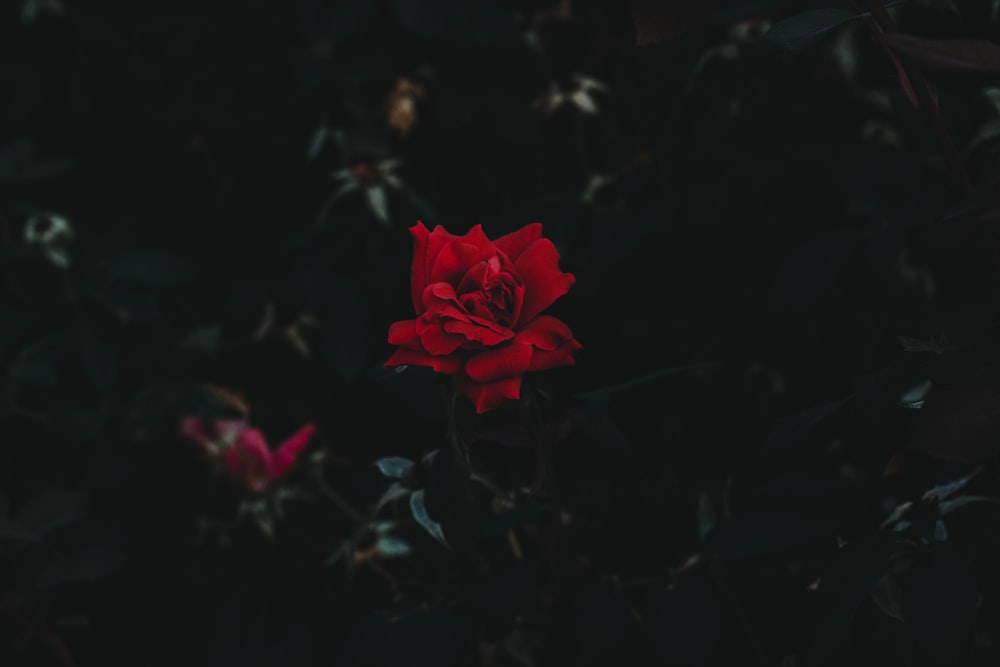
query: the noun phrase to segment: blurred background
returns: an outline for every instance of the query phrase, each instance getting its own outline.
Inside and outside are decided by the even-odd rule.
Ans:
[[[886,3],[771,0],[702,3],[484,0],[115,1],[16,0],[0,8],[0,649],[4,665],[600,665],[698,665],[987,664],[998,628],[997,454],[1000,450],[1000,358],[997,354],[1000,91],[998,3],[937,0]],[[578,282],[552,309],[583,345],[576,365],[531,377],[540,416],[531,428],[509,413],[458,416],[478,480],[460,480],[449,443],[444,380],[427,369],[386,370],[388,324],[410,318],[411,226],[419,221],[459,234],[480,223],[491,239],[538,220]],[[276,444],[310,421],[319,429],[293,471],[261,493],[249,493],[180,431],[183,418],[248,420]]]

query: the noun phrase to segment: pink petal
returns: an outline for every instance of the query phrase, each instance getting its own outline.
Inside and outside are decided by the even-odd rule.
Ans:
[[[277,448],[274,454],[270,475],[271,479],[277,478],[287,473],[293,466],[312,438],[315,432],[315,427],[312,423],[308,423]]]
[[[485,350],[475,354],[466,361],[464,368],[467,375],[477,383],[489,383],[503,379],[521,375],[529,369],[533,352],[530,345],[515,344],[503,345]]]
[[[525,249],[515,264],[516,269],[524,282],[525,288],[524,300],[518,324],[528,323],[568,291],[575,281],[575,277],[571,274],[562,272],[558,267],[559,255],[554,245],[547,239],[539,239]]]
[[[541,238],[542,232],[542,224],[537,222],[525,226],[518,230],[498,238],[494,241],[494,245],[501,251],[511,260],[515,262],[528,247],[537,240]]]
[[[242,433],[240,437],[234,445],[228,449],[225,455],[225,464],[229,471],[237,478],[242,481],[247,488],[253,491],[258,491],[266,486],[271,477],[273,458],[262,433],[257,429],[248,429]]]

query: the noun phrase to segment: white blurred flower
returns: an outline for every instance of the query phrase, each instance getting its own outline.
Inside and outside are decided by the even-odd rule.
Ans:
[[[25,224],[24,233],[25,241],[31,244],[38,245],[47,259],[60,269],[67,269],[70,264],[69,245],[75,234],[67,219],[59,215],[47,213],[39,213],[30,217]]]
[[[556,82],[552,82],[547,93],[536,99],[533,106],[542,109],[545,113],[550,115],[566,103],[575,107],[584,114],[595,115],[599,113],[599,109],[593,97],[594,91],[605,93],[609,92],[606,84],[595,79],[578,74],[574,74],[571,78],[572,82],[569,86],[563,87]]]

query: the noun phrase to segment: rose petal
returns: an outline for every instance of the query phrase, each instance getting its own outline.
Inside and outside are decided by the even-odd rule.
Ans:
[[[385,368],[404,365],[412,365],[432,368],[436,372],[447,375],[454,375],[462,369],[462,359],[457,356],[432,356],[422,351],[400,348],[384,364]]]
[[[521,375],[528,370],[531,362],[532,354],[530,345],[514,344],[503,345],[485,350],[476,354],[467,360],[464,367],[465,371],[472,380],[481,383],[486,383]]]
[[[242,433],[238,441],[225,454],[225,465],[232,474],[239,479],[252,491],[257,491],[263,488],[270,479],[273,462],[272,455],[262,434],[258,429],[248,429]]]
[[[463,242],[477,247],[478,254],[475,261],[488,260],[496,255],[496,248],[493,242],[491,242],[483,231],[481,225],[477,224],[470,229],[466,234],[460,237]]]
[[[539,349],[551,351],[556,349],[570,341],[573,341],[573,336],[569,327],[559,319],[546,315],[542,315],[529,322],[525,327],[517,332],[515,342],[529,344]]]
[[[516,400],[520,398],[521,375],[489,383],[479,383],[459,375],[456,379],[456,387],[474,403],[477,415],[500,407],[507,399]]]
[[[421,221],[409,229],[414,242],[414,253],[411,268],[411,294],[416,315],[424,313],[424,305],[422,300],[423,292],[429,282],[429,276],[432,267],[442,247],[457,237],[449,233],[440,225],[436,226],[432,232],[428,232]]]
[[[480,249],[474,245],[457,239],[449,242],[442,248],[435,259],[428,277],[429,283],[441,282],[457,286],[466,272],[479,261]]]
[[[482,318],[473,317],[474,322],[466,322],[455,320],[446,321],[443,326],[446,332],[461,335],[464,340],[481,344],[491,348],[515,337],[514,332],[495,323],[490,323]]]
[[[573,274],[561,272],[558,265],[559,255],[554,245],[547,239],[539,239],[526,249],[514,264],[525,285],[525,291],[519,324],[528,323],[568,291],[575,281]]]
[[[315,432],[315,426],[309,422],[287,440],[277,447],[274,453],[270,474],[271,479],[275,479],[287,473],[293,466],[312,438]]]
[[[418,322],[417,329],[420,336],[420,341],[425,351],[434,356],[449,355],[466,342],[467,338],[459,333],[448,330],[446,325],[450,322],[437,320],[429,323]]]
[[[541,371],[559,367],[575,365],[576,361],[573,352],[583,347],[577,341],[573,340],[558,348],[553,350],[534,349],[532,355],[529,371]]]
[[[389,326],[388,340],[389,344],[402,346],[412,348],[419,346],[419,342],[415,320],[407,320],[395,322]]]
[[[493,242],[497,249],[503,252],[511,260],[515,262],[528,247],[537,240],[541,238],[542,232],[542,224],[537,222],[525,226],[518,230],[498,238]]]

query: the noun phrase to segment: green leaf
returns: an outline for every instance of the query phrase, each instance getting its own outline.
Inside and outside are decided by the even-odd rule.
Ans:
[[[195,276],[195,272],[186,262],[172,255],[155,251],[122,254],[114,257],[107,264],[107,276],[109,280],[161,286],[190,282]]]
[[[858,18],[862,15],[844,9],[832,8],[825,8],[807,11],[776,22],[764,36],[764,40],[780,48],[788,50],[798,50],[815,46],[833,35],[838,28]]]
[[[400,479],[413,467],[414,462],[408,459],[401,457],[384,457],[374,462],[384,476],[394,479]]]
[[[448,547],[441,525],[430,517],[427,511],[424,500],[424,490],[421,489],[412,493],[410,497],[410,505],[412,514],[415,520],[433,537],[444,546]]]

